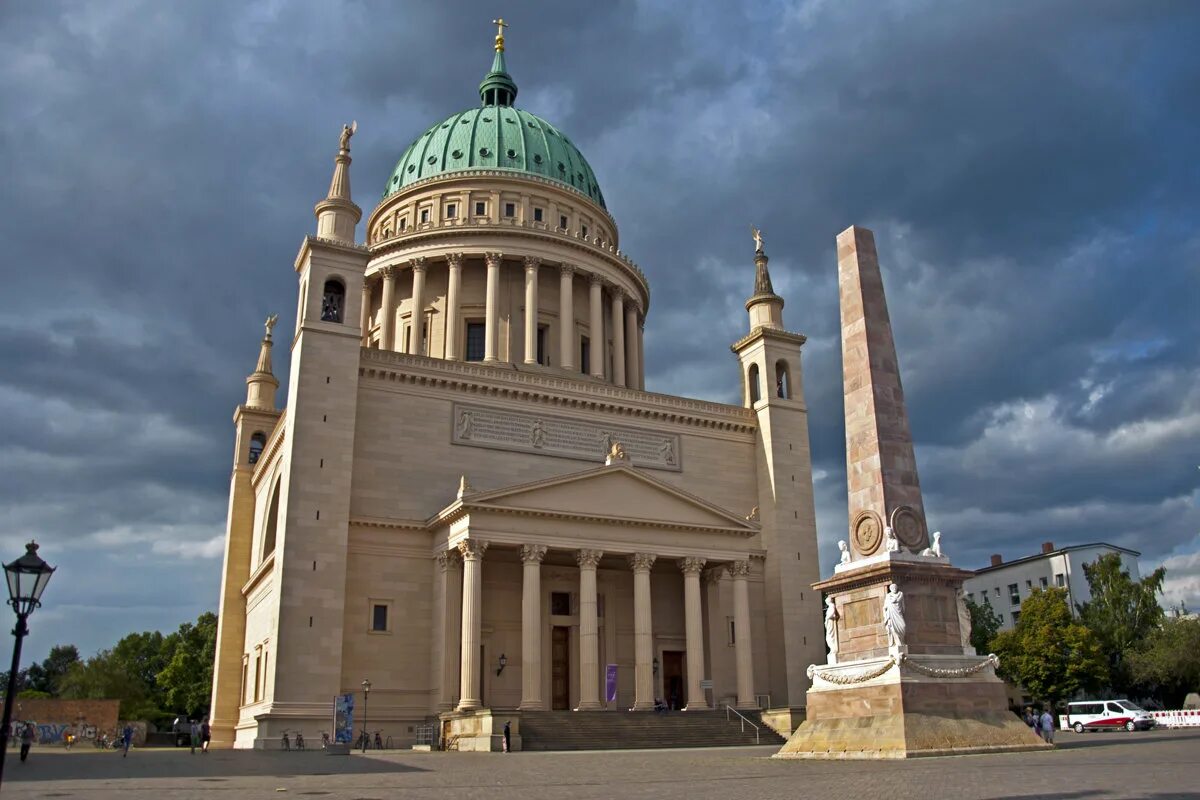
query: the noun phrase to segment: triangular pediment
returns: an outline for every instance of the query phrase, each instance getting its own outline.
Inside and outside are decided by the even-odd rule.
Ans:
[[[737,515],[627,466],[612,466],[533,483],[480,493],[464,498],[464,504],[474,508],[518,509],[527,512],[639,521],[683,527],[733,529],[749,533],[758,530],[756,526]]]

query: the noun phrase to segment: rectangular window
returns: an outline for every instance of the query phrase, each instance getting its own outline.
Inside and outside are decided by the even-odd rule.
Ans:
[[[1055,581],[1055,585],[1060,588],[1065,585],[1065,581],[1064,574],[1059,573],[1054,575]]]
[[[1010,584],[1008,587],[1008,591],[1010,598],[1011,605],[1016,606],[1020,605],[1019,584]]]
[[[486,331],[484,323],[468,322],[467,324],[465,341],[466,345],[465,352],[465,360],[470,361],[483,361],[485,354],[485,339]]]
[[[425,208],[420,210],[420,223],[428,223],[430,220],[430,208]]]
[[[243,659],[241,679],[241,685],[239,693],[239,705],[243,705],[247,703],[246,692],[248,688],[248,657],[244,657]]]
[[[445,215],[447,219],[452,219],[456,218],[457,214],[457,205],[454,203],[448,203],[445,208]]]
[[[727,618],[728,634],[728,645],[732,646],[736,644],[736,633],[735,620],[732,618]]]
[[[539,326],[537,332],[536,346],[537,350],[537,363],[543,365],[549,365],[549,361],[547,349],[547,340],[548,328],[545,326]]]
[[[586,225],[582,225],[581,228],[581,232],[582,236],[586,238],[588,235],[588,228]]]
[[[1019,621],[1021,611],[1012,611],[1012,621],[1015,626]]]
[[[375,632],[384,632],[388,631],[388,605],[376,603],[372,605],[371,631]]]
[[[1026,587],[1028,591],[1032,591],[1033,585],[1032,580],[1026,580]]]
[[[486,215],[486,203],[482,201],[477,201],[475,204],[475,216],[482,216]]]
[[[551,614],[558,616],[570,616],[571,612],[570,595],[568,592],[551,592]]]
[[[1039,578],[1040,588],[1044,590],[1048,587],[1048,580],[1044,577]]]
[[[534,207],[533,212],[534,222],[543,222],[543,209]]]
[[[564,215],[560,215],[559,226],[564,231],[568,229],[568,218]]]
[[[998,599],[1000,596],[1000,588],[997,586],[998,587],[994,587],[994,594]]]
[[[974,602],[974,594],[972,593],[967,593],[967,598],[970,602]]]
[[[511,218],[515,217],[515,204],[510,202],[505,204],[504,209],[504,217]]]
[[[580,363],[580,371],[585,374],[590,374],[590,343],[589,338],[585,336],[581,336],[581,343],[579,365]]]
[[[407,217],[402,217],[399,222],[399,230],[404,232],[407,228]]]
[[[985,604],[990,606],[990,599],[985,590],[981,595],[982,602]]]
[[[253,702],[258,702],[261,698],[262,668],[262,655],[261,650],[256,654],[255,663],[255,670],[254,685]]]

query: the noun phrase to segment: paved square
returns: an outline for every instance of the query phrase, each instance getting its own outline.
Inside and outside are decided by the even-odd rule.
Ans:
[[[855,800],[969,800],[973,798],[1200,798],[1200,730],[1127,733],[1062,734],[1055,752],[883,762],[819,762],[770,760],[774,748],[763,747],[697,750],[495,754],[402,752],[331,757],[319,750],[284,752],[221,751],[193,756],[186,750],[133,750],[127,759],[115,752],[39,748],[24,765],[13,754],[5,767],[4,798],[86,798],[93,800],[144,798],[277,798],[291,796],[381,800],[389,798],[486,798],[490,800],[549,798],[635,800],[639,798],[851,798]]]

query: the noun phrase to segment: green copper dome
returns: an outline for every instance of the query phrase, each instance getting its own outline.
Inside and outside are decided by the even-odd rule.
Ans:
[[[584,157],[565,135],[545,120],[511,105],[518,89],[506,71],[503,51],[498,48],[492,68],[479,87],[483,106],[455,114],[424,132],[406,149],[389,178],[382,196],[387,197],[416,182],[437,176],[472,170],[508,171],[518,175],[532,175],[556,181],[578,190],[604,208],[605,203],[594,173]]]

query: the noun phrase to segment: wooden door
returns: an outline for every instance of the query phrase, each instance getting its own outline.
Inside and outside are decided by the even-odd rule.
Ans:
[[[552,710],[570,710],[570,644],[569,627],[563,626],[553,626],[552,631],[552,641],[551,645],[552,665],[551,673],[552,681]]]

